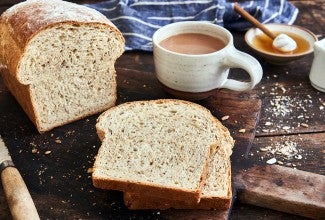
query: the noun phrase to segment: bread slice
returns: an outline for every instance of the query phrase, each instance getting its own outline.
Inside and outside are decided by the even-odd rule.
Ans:
[[[105,110],[114,105],[116,100],[116,79],[114,65],[115,61],[124,52],[124,38],[117,28],[103,15],[95,10],[76,4],[59,0],[29,0],[13,6],[3,13],[0,18],[0,64],[5,84],[16,98],[29,117],[35,124],[40,133],[53,128]]]
[[[203,187],[201,194],[201,198],[199,203],[195,203],[184,200],[174,200],[168,199],[156,198],[152,196],[147,196],[130,192],[124,192],[124,200],[125,204],[128,208],[132,210],[145,209],[156,209],[163,210],[171,208],[180,209],[207,209],[226,210],[230,207],[232,198],[231,177],[231,167],[229,153],[229,149],[231,149],[233,145],[233,142],[228,142],[224,145],[211,157],[211,162],[209,166],[207,177],[206,181]]]
[[[206,109],[199,105],[186,101],[167,99],[162,100],[142,101],[127,103],[109,109],[99,117],[96,126],[99,137],[102,141],[94,166],[92,177],[94,186],[105,189],[111,189],[132,192],[144,195],[148,195],[160,198],[169,198],[173,200],[184,200],[198,203],[200,198],[201,190],[205,180],[211,153],[215,152],[220,145],[220,135],[226,135],[220,132],[220,128],[225,129],[221,123]]]

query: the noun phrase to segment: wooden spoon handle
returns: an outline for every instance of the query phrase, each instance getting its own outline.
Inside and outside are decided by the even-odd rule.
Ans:
[[[235,2],[234,7],[235,11],[252,24],[256,27],[263,31],[263,32],[273,40],[277,37],[276,36],[262,24],[256,19],[247,12],[236,3]]]
[[[18,170],[14,167],[7,167],[2,171],[1,175],[2,183],[3,187],[11,213],[14,220],[32,219],[35,220],[40,219],[40,218],[30,194]]]

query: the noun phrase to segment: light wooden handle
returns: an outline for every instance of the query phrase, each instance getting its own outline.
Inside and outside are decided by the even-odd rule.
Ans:
[[[14,167],[8,167],[3,170],[1,174],[2,184],[13,219],[16,220],[30,219],[35,220],[40,219],[40,218],[30,194],[18,170]]]
[[[276,37],[275,35],[262,24],[256,19],[247,12],[236,3],[235,2],[234,7],[235,11],[252,24],[256,27],[263,31],[264,33],[272,39],[274,40]]]

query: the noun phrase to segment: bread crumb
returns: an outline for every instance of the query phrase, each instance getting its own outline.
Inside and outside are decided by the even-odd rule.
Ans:
[[[93,168],[88,168],[87,171],[87,173],[92,173],[93,172]]]
[[[268,160],[265,162],[268,164],[273,164],[277,162],[276,158],[272,158]]]
[[[309,127],[309,125],[305,123],[301,123],[301,126],[307,128]]]
[[[52,151],[48,150],[43,153],[46,155],[47,155],[51,153],[51,152]]]
[[[298,154],[300,155],[295,156],[295,158],[300,160],[301,158],[302,160],[302,155]]]
[[[226,115],[222,117],[221,120],[223,121],[229,119],[229,115]]]
[[[237,132],[241,133],[245,133],[246,131],[246,129],[239,129],[239,131]]]

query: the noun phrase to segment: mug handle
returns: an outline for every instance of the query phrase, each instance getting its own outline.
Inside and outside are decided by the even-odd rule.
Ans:
[[[239,68],[243,69],[249,74],[250,78],[250,82],[244,82],[232,79],[227,79],[221,87],[221,88],[225,88],[236,91],[241,91],[250,90],[254,88],[256,84],[260,82],[262,78],[263,72],[262,68],[260,64],[255,58],[248,54],[240,51],[233,47],[233,48],[229,50],[227,55],[225,58],[224,63],[226,67],[231,68]]]

